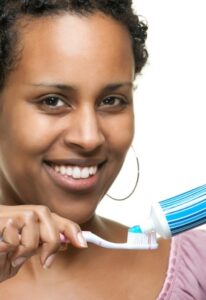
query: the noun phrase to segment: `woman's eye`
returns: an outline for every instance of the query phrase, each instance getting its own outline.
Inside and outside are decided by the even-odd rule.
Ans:
[[[126,105],[126,100],[125,100],[120,97],[114,96],[110,96],[105,98],[100,102],[100,107],[121,107]]]
[[[45,98],[42,100],[41,101],[42,104],[51,108],[59,108],[63,106],[65,106],[65,102],[58,97],[56,96],[50,96],[46,98]]]

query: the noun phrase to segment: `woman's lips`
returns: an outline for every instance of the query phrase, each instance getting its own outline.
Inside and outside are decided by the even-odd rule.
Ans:
[[[49,175],[49,176],[56,185],[71,192],[72,191],[78,191],[80,192],[89,190],[95,187],[97,184],[99,176],[99,170],[102,166],[96,165],[85,167],[81,166],[61,166],[45,163],[44,163],[46,170]]]

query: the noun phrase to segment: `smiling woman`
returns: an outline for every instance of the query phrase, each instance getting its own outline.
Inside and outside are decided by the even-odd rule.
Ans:
[[[136,74],[140,72],[147,59],[147,52],[144,45],[147,28],[132,11],[131,1],[115,1],[111,0],[93,1],[45,0],[17,1],[1,1],[0,8],[0,99],[1,103],[0,118],[0,186],[1,190],[0,221],[0,292],[2,299],[27,299],[29,294],[30,299],[103,299],[154,299],[159,293],[163,284],[169,255],[169,242],[160,240],[160,248],[156,251],[135,252],[102,249],[92,245],[88,245],[81,230],[89,230],[108,240],[117,241],[124,240],[128,229],[124,226],[95,215],[96,207],[113,182],[120,170],[134,135],[133,82]],[[61,236],[71,244],[62,251]],[[141,280],[142,285],[137,287],[136,282]],[[51,268],[46,273],[45,268]],[[149,290],[143,287],[150,286]]]
[[[90,219],[98,202],[108,189],[121,166],[126,152],[132,140],[133,135],[132,83],[134,76],[134,62],[130,37],[125,28],[114,20],[99,13],[95,13],[89,17],[81,17],[65,14],[60,17],[54,16],[30,21],[21,19],[21,41],[19,47],[23,48],[20,60],[14,71],[9,73],[6,80],[6,85],[2,91],[1,98],[3,107],[1,121],[3,126],[7,120],[10,125],[3,131],[1,151],[6,166],[7,174],[2,173],[2,189],[8,186],[8,177],[15,187],[15,197],[10,197],[7,191],[4,196],[4,203],[25,204],[43,204],[60,215],[82,224]],[[78,175],[85,168],[97,169],[96,173],[86,178]],[[64,174],[66,170],[72,170],[72,175]],[[101,43],[110,46],[100,48]],[[18,161],[11,159],[18,156]],[[62,172],[57,172],[58,167]],[[123,133],[119,137],[118,132]]]

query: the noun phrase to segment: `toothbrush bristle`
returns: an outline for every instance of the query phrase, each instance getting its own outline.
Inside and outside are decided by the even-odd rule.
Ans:
[[[128,244],[133,245],[146,246],[144,247],[152,248],[157,245],[156,233],[155,232],[145,233],[142,232],[140,226],[135,226],[128,229],[127,242]]]

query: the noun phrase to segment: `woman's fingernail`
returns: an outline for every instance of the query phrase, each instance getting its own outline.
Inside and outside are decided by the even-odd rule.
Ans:
[[[13,261],[11,263],[12,267],[17,267],[23,264],[27,259],[27,257],[19,257],[17,258]]]
[[[44,269],[49,269],[51,266],[56,256],[56,252],[55,254],[50,255],[46,260],[43,266]]]
[[[81,232],[80,231],[77,235],[78,240],[81,246],[86,248],[87,247],[88,247],[87,243]]]

